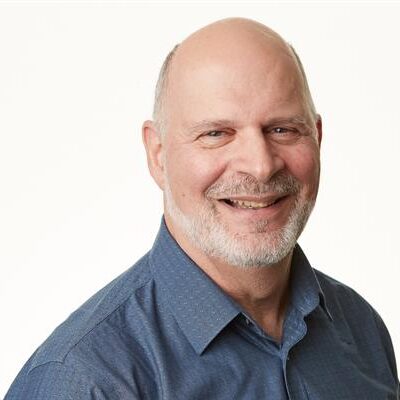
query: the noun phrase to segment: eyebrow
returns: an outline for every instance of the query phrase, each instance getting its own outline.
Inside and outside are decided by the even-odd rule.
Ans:
[[[294,116],[288,117],[279,117],[270,119],[267,123],[264,124],[265,126],[274,125],[281,123],[289,123],[299,125],[309,125],[309,121],[305,117],[298,115]]]
[[[202,120],[188,127],[188,130],[193,133],[198,132],[206,131],[212,129],[216,129],[225,127],[226,128],[228,126],[232,127],[236,124],[231,120],[223,119],[219,119],[215,120]]]

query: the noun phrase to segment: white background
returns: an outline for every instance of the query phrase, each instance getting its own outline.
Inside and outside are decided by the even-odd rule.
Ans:
[[[0,393],[1,397],[24,362],[49,333],[89,296],[136,261],[151,245],[158,228],[162,212],[161,194],[148,173],[141,141],[141,123],[151,116],[153,91],[159,68],[168,51],[192,31],[214,20],[230,16],[250,17],[271,26],[295,46],[304,63],[315,102],[324,122],[321,189],[316,209],[300,242],[313,265],[356,289],[378,310],[389,328],[399,359],[400,335],[398,288],[400,275],[399,237],[400,105],[400,5],[356,3],[207,3],[193,4],[173,3],[145,4],[122,2],[18,2],[0,3],[0,300]]]

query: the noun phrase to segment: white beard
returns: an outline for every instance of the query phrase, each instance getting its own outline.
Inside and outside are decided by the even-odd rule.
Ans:
[[[209,257],[216,257],[230,265],[243,268],[258,267],[267,267],[277,263],[287,256],[294,247],[314,207],[315,200],[304,200],[299,197],[300,184],[291,177],[279,176],[272,182],[261,186],[252,182],[249,186],[249,181],[254,182],[253,178],[248,177],[238,183],[233,184],[214,184],[207,191],[207,195],[229,192],[230,194],[240,192],[250,193],[271,192],[291,193],[297,196],[294,207],[289,215],[288,222],[282,228],[272,231],[268,230],[268,221],[262,221],[254,226],[254,232],[244,233],[236,233],[230,232],[227,226],[221,220],[220,215],[215,205],[212,201],[196,210],[193,216],[188,216],[183,213],[174,200],[168,180],[165,181],[164,192],[166,211],[173,221],[181,230],[187,239]]]

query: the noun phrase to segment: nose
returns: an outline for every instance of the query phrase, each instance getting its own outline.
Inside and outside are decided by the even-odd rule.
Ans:
[[[277,144],[271,143],[265,133],[261,129],[257,130],[249,130],[241,135],[241,139],[237,141],[236,153],[234,159],[234,168],[236,173],[241,173],[250,175],[260,182],[266,182],[273,176],[284,168],[285,164],[281,150]]]

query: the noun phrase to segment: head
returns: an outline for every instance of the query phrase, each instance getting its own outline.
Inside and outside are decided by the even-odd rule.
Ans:
[[[319,177],[319,149],[321,138],[321,121],[315,110],[302,65],[294,50],[277,34],[265,26],[250,20],[240,19],[229,19],[214,23],[194,33],[171,52],[164,63],[157,87],[153,121],[146,121],[143,126],[143,136],[151,174],[164,193],[165,218],[169,229],[180,245],[195,259],[207,258],[240,267],[262,267],[276,264],[290,253],[304,227],[313,207],[317,193]]]

